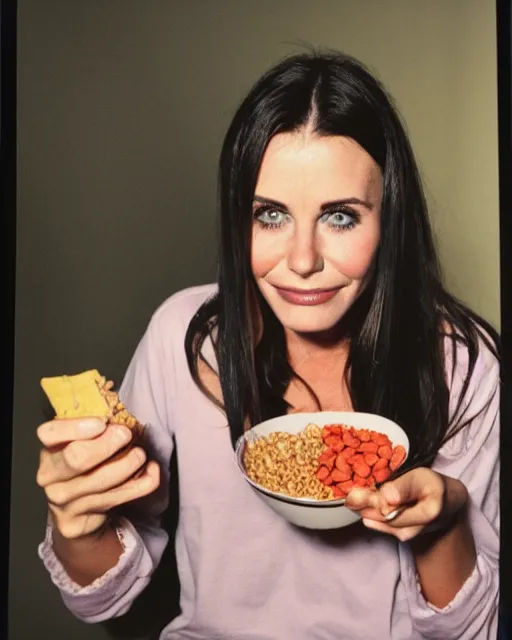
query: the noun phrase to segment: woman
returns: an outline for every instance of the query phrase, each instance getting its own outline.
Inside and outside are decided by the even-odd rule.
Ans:
[[[238,109],[225,140],[220,163],[220,264],[218,285],[190,288],[171,297],[156,311],[128,369],[120,394],[127,406],[147,427],[150,462],[140,479],[129,479],[146,459],[140,448],[114,462],[107,461],[130,437],[96,420],[51,422],[38,427],[43,450],[37,479],[48,497],[50,520],[40,555],[71,612],[88,623],[122,615],[148,583],[168,541],[158,522],[167,505],[168,463],[176,443],[180,491],[180,519],[175,543],[181,584],[181,613],[162,633],[161,638],[287,640],[456,638],[461,640],[494,637],[497,629],[498,557],[499,370],[495,331],[446,292],[442,286],[417,167],[404,130],[385,91],[357,61],[339,54],[311,54],[286,59],[261,78]],[[395,420],[406,430],[412,446],[406,466],[374,494],[362,488],[351,492],[347,504],[362,513],[362,522],[342,530],[322,533],[295,528],[268,508],[240,476],[234,463],[232,445],[250,424],[288,412],[319,410],[371,411]],[[138,508],[119,521],[108,517],[111,509],[136,499]],[[394,521],[386,522],[383,515],[399,506],[406,507]]]

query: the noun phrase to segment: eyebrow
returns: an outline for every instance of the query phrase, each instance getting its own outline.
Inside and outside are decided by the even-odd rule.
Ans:
[[[374,208],[372,204],[355,197],[351,197],[343,199],[325,202],[320,207],[321,211],[327,211],[333,209],[334,207],[346,205],[359,205],[371,210]],[[281,209],[287,210],[289,208],[284,204],[275,200],[256,195],[255,194],[253,200],[260,203],[274,206]]]

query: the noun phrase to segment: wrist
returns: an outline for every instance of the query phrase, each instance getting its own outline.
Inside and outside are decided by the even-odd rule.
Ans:
[[[103,575],[117,564],[125,549],[124,545],[119,536],[115,525],[110,522],[96,531],[81,537],[70,539],[63,537],[56,528],[52,532],[52,547],[55,555],[72,581],[83,587],[93,583],[98,578]]]
[[[119,540],[116,524],[113,520],[107,519],[98,529],[84,535],[70,538],[63,535],[56,526],[53,525],[51,535],[53,548],[57,553],[65,556],[83,552],[87,553],[99,545],[101,546],[106,539],[112,543],[115,539]]]
[[[423,528],[423,529],[411,542],[415,550],[423,550],[427,549],[434,544],[460,526],[464,526],[467,520],[467,510],[469,495],[465,486],[460,480],[439,474],[443,481],[444,485],[443,507],[438,517]]]
[[[425,527],[421,533],[410,541],[411,548],[415,555],[419,556],[427,554],[444,541],[453,537],[457,537],[461,531],[465,531],[468,527],[467,512],[468,501],[466,499],[449,512],[448,511],[429,525]]]
[[[469,499],[469,495],[466,486],[458,479],[446,476],[442,476],[445,483],[445,507],[448,512],[455,513],[465,509]]]

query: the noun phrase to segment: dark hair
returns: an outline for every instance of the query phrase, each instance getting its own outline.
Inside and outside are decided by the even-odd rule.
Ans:
[[[219,178],[220,202],[219,293],[204,303],[189,325],[184,345],[191,374],[198,385],[213,401],[219,404],[203,385],[197,372],[203,343],[208,335],[213,338],[225,410],[233,444],[244,431],[244,425],[284,414],[289,407],[283,396],[295,373],[288,362],[284,330],[255,285],[250,266],[250,244],[252,224],[252,203],[261,161],[270,139],[278,133],[294,132],[308,123],[318,135],[352,137],[380,166],[383,176],[381,239],[365,289],[345,318],[350,343],[346,379],[355,411],[376,413],[394,420],[407,432],[411,446],[409,459],[401,471],[417,466],[430,466],[442,444],[465,425],[461,409],[478,354],[478,338],[497,356],[499,337],[492,327],[444,289],[418,170],[405,130],[387,92],[362,64],[345,54],[312,52],[287,58],[263,75],[240,105],[228,130],[221,153]],[[456,359],[456,342],[462,342],[469,353],[469,366],[456,412],[449,418],[449,393],[444,362],[444,340],[449,334]],[[253,339],[255,312],[263,321],[263,335],[255,348]]]

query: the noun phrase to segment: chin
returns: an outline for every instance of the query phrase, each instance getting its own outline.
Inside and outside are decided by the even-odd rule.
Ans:
[[[321,305],[310,307],[290,305],[286,303],[270,305],[277,318],[285,328],[296,333],[309,334],[317,334],[331,331],[338,325],[348,309],[342,308],[328,308],[328,305]]]

